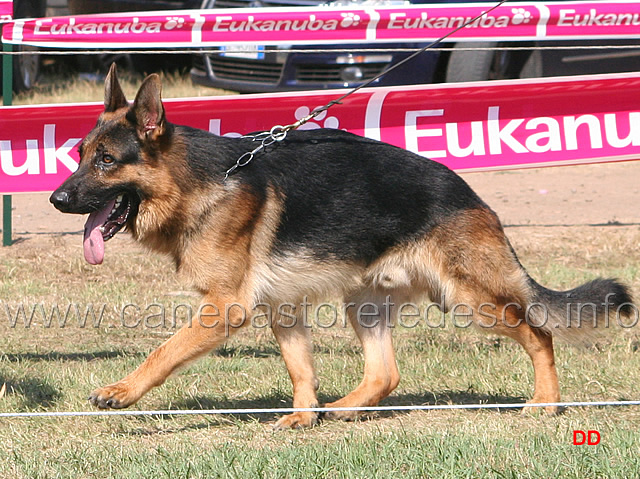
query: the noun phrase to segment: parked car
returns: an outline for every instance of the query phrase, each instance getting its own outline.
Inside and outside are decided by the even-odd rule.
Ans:
[[[202,0],[102,0],[98,2],[94,0],[13,0],[13,18],[38,18],[47,16],[88,14],[95,13],[108,13],[132,11],[177,10],[201,8]],[[81,71],[107,70],[112,61],[116,61],[123,66],[143,72],[155,71],[163,66],[159,55],[131,55],[125,54],[105,55],[95,55],[76,55],[74,59]],[[40,73],[42,57],[47,55],[45,49],[42,55],[37,54],[13,55],[13,90],[17,92],[26,91],[33,87]],[[191,55],[183,55],[180,59],[175,55],[168,55],[163,59],[174,68],[182,62],[185,69],[191,67]],[[14,51],[39,52],[38,48],[24,45],[13,46]],[[0,67],[0,83],[2,79],[2,71]]]
[[[85,72],[99,72],[106,73],[113,62],[117,63],[121,68],[142,73],[150,73],[166,69],[173,70],[179,69],[186,70],[191,66],[192,60],[191,55],[186,54],[182,55],[172,54],[161,55],[157,54],[145,54],[117,53],[113,54],[89,54],[76,56],[76,65],[79,70]],[[202,0],[102,0],[98,2],[94,0],[68,0],[69,13],[73,15],[92,14],[100,14],[124,12],[196,9],[201,7]]]
[[[196,84],[241,92],[263,92],[354,87],[371,79],[388,67],[403,60],[413,52],[385,51],[372,51],[381,44],[353,45],[336,45],[330,46],[315,46],[295,45],[295,49],[303,52],[286,52],[290,47],[266,47],[261,51],[237,51],[237,47],[227,49],[221,48],[216,53],[204,53],[195,57],[191,77]],[[604,49],[572,51],[571,46],[576,44],[597,46],[605,44],[599,40],[578,42],[505,42],[443,43],[444,51],[430,50],[420,55],[402,68],[383,76],[374,86],[500,79],[611,72],[640,70],[640,41],[634,40],[639,50],[616,50]],[[327,4],[326,0],[205,0],[202,8],[267,7],[285,7],[316,6]],[[496,47],[549,45],[570,47],[564,50],[543,51],[519,50],[464,50],[459,47]],[[424,47],[423,43],[397,43],[384,45],[390,49],[418,49]],[[487,0],[411,0],[411,3],[468,3]],[[631,44],[631,40],[614,41],[606,40],[606,45]],[[319,49],[330,51],[318,53]]]

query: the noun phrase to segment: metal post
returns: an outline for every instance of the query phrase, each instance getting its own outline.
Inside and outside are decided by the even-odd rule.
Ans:
[[[12,195],[3,195],[3,246],[10,246],[12,243]]]
[[[12,92],[13,62],[13,55],[4,54],[2,59],[3,85],[2,84],[3,102],[4,107],[12,104]],[[3,195],[3,238],[2,242],[3,246],[10,246],[12,243],[12,199],[11,195]],[[3,52],[12,52],[12,45],[3,43]]]

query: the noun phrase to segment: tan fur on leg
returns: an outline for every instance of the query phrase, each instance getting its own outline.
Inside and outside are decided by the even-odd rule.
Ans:
[[[125,408],[135,403],[149,390],[164,383],[168,376],[182,367],[212,350],[245,325],[246,321],[238,315],[240,308],[233,308],[229,310],[230,316],[225,319],[225,305],[235,303],[222,301],[204,300],[200,316],[190,324],[186,324],[173,336],[149,355],[149,356],[135,371],[116,383],[97,389],[91,393],[89,399],[91,403],[101,408]]]
[[[318,401],[316,393],[318,387],[318,382],[313,364],[312,353],[312,346],[310,338],[310,330],[299,317],[293,324],[291,319],[285,318],[275,321],[272,328],[281,349],[281,353],[284,360],[293,385],[293,408],[303,408],[318,407]],[[297,428],[314,426],[317,422],[318,414],[313,412],[298,412],[283,416],[273,427],[277,429]]]
[[[347,302],[353,302],[356,306],[347,310],[350,322],[363,347],[364,358],[365,362],[363,379],[359,386],[345,397],[332,403],[326,404],[326,407],[352,407],[375,406],[395,389],[399,382],[400,376],[397,367],[393,348],[391,330],[388,323],[392,319],[385,316],[388,309],[384,305],[385,300],[383,295],[367,291]],[[348,411],[327,412],[326,417],[334,419],[353,420],[358,416],[358,412]],[[379,315],[372,315],[374,306],[379,310]],[[360,312],[365,314],[358,315],[359,307],[368,303]]]

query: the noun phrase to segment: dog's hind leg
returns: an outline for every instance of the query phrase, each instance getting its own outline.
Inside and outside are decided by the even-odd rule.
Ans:
[[[272,329],[280,346],[282,355],[293,385],[293,408],[312,408],[318,406],[317,394],[318,382],[313,364],[312,353],[312,345],[310,337],[310,328],[305,325],[303,320],[299,317],[294,319],[295,323],[289,319],[279,318],[272,324]],[[318,413],[305,411],[286,415],[279,419],[273,427],[278,430],[292,428],[311,427],[317,423]]]
[[[525,350],[532,361],[534,372],[534,396],[528,403],[555,403],[560,401],[559,385],[555,362],[552,336],[539,328],[530,326],[514,308],[499,307],[501,319],[497,322],[493,332],[515,339]],[[544,411],[549,414],[555,414],[559,410],[557,406],[545,406]],[[523,409],[523,413],[536,412],[543,408],[537,407],[528,407]]]
[[[213,301],[209,298],[205,298],[198,317],[184,326],[173,336],[149,355],[147,359],[133,372],[118,382],[98,389],[91,393],[89,400],[92,404],[100,408],[125,408],[135,403],[149,390],[164,383],[168,376],[185,365],[212,350],[245,325],[247,311],[240,303],[231,301]]]
[[[528,322],[528,308],[534,304],[532,286],[533,282],[520,264],[507,239],[495,213],[485,207],[460,212],[457,216],[433,229],[427,239],[426,246],[429,251],[436,251],[437,255],[431,255],[431,264],[436,264],[441,284],[448,284],[448,301],[454,324],[456,307],[473,312],[473,318],[482,331],[508,336],[521,344],[531,359],[534,368],[535,388],[532,403],[558,402],[560,398],[551,333]],[[550,413],[556,412],[558,408],[551,406],[544,409]],[[547,305],[536,303],[546,311]]]
[[[343,398],[332,403],[326,404],[326,407],[358,407],[375,406],[392,392],[399,383],[400,377],[397,367],[394,353],[390,323],[392,319],[392,302],[381,292],[366,291],[347,300],[346,311],[350,322],[363,347],[364,359],[364,376],[362,381],[356,389]],[[348,420],[353,420],[360,414],[355,411],[333,411],[326,414],[326,418]]]

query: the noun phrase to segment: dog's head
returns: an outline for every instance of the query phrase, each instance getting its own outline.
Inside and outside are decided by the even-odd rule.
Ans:
[[[158,75],[151,75],[144,80],[132,105],[128,103],[118,81],[114,63],[106,77],[104,98],[105,110],[99,117],[96,125],[79,145],[80,162],[78,169],[51,195],[50,200],[57,209],[65,213],[90,214],[85,226],[84,247],[85,257],[92,265],[101,263],[104,256],[104,243],[126,226],[135,232],[137,216],[146,201],[151,201],[159,186],[157,177],[159,159],[169,140],[170,126],[165,120],[161,96],[161,84]]]

